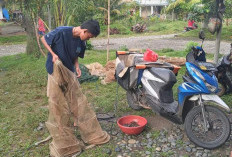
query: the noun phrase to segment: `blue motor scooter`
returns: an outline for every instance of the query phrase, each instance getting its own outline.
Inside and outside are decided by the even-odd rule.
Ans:
[[[190,52],[187,56],[186,68],[187,70],[186,74],[183,78],[185,82],[178,87],[178,102],[174,100],[172,88],[177,81],[174,72],[177,74],[176,66],[166,63],[155,62],[151,63],[147,63],[142,60],[141,54],[134,54],[117,52],[116,67],[116,78],[118,82],[127,92],[127,100],[130,107],[137,110],[145,108],[149,108],[169,120],[178,124],[184,124],[188,138],[197,145],[209,149],[213,149],[222,145],[228,138],[230,134],[230,123],[225,113],[221,109],[225,110],[229,112],[230,108],[215,94],[218,89],[218,85],[217,80],[212,71],[216,69],[207,63],[196,63],[194,57],[190,57],[194,54]]]

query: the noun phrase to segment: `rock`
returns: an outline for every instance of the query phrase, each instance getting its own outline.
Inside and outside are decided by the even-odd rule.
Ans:
[[[206,149],[203,151],[206,153],[210,153],[210,150]]]
[[[111,149],[105,149],[105,153],[109,155],[111,155],[112,152]]]
[[[152,153],[150,151],[146,151],[145,153],[146,155],[150,155]]]
[[[143,143],[145,142],[141,143],[141,146],[146,146],[147,144],[148,143]]]
[[[153,145],[153,141],[149,141],[148,144],[149,145],[153,146],[151,145]]]
[[[35,129],[38,131],[42,130],[44,128],[44,124],[43,123],[39,123],[39,126]]]
[[[192,152],[196,152],[197,150],[198,149],[194,148],[193,147]]]
[[[125,150],[125,153],[129,153],[131,151],[129,150]]]
[[[190,147],[186,147],[185,149],[187,152],[191,152],[191,148]]]
[[[195,148],[195,145],[192,144],[188,145],[192,148]]]
[[[124,144],[128,143],[127,142],[123,140],[121,142]]]
[[[202,156],[202,152],[198,151],[197,150],[196,157],[198,157]]]
[[[195,148],[198,150],[204,150],[204,148],[200,147]]]
[[[119,133],[116,131],[112,131],[111,135],[112,134],[114,136],[115,136]]]
[[[203,157],[207,157],[208,156],[207,153],[205,153],[201,156]]]
[[[158,147],[157,146],[156,151],[160,152],[161,151],[161,147]]]
[[[149,132],[146,136],[147,139],[151,138],[151,134]]]
[[[120,147],[116,147],[115,150],[115,152],[120,152],[121,151]]]
[[[127,156],[127,153],[123,153],[123,156]]]
[[[127,142],[130,144],[135,144],[136,142],[136,140],[132,139],[131,139]]]
[[[118,157],[123,157],[123,156],[119,154],[119,155],[116,156]]]
[[[176,144],[175,142],[171,142],[171,146],[174,146],[175,148]]]

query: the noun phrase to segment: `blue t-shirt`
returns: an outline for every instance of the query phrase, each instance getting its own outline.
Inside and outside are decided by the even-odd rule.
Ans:
[[[51,48],[59,58],[61,60],[65,67],[66,67],[71,71],[75,72],[74,67],[75,60],[79,57],[84,59],[84,55],[86,46],[85,41],[82,41],[79,37],[75,38],[73,36],[73,32],[72,34],[73,27],[65,26],[60,26],[62,27],[58,27],[44,36],[47,43],[47,44],[51,46]],[[52,57],[51,53],[48,53],[46,65],[47,72],[50,74],[54,73],[53,72],[53,66]]]

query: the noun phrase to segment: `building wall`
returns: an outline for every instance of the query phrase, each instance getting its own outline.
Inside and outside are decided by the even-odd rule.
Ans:
[[[153,6],[157,6],[155,5],[162,6],[168,5],[168,0],[134,0],[136,1],[140,4],[142,5]]]
[[[133,2],[133,0],[121,0],[121,2]]]
[[[161,14],[161,11],[164,6],[141,6],[141,17],[146,18],[151,15],[153,15],[151,14],[155,15]],[[153,12],[152,10],[153,7]]]
[[[151,15],[151,6],[144,6],[142,7],[141,8],[141,17],[145,18],[150,15]]]

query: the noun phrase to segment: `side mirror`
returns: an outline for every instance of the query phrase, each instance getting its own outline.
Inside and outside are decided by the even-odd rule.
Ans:
[[[203,40],[205,39],[205,35],[204,31],[200,31],[199,34],[199,38]]]

